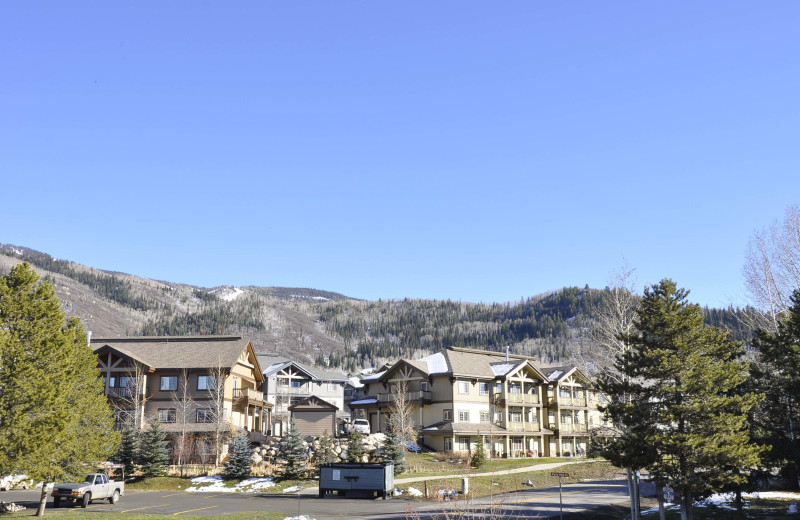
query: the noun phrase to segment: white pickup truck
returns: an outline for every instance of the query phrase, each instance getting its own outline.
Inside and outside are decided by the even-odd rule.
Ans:
[[[82,507],[86,508],[92,500],[98,500],[107,499],[111,504],[115,504],[124,493],[124,481],[118,481],[110,480],[107,473],[92,473],[87,475],[82,483],[74,483],[60,484],[55,486],[52,492],[53,500],[53,507],[60,507],[62,500],[72,503],[80,502]]]

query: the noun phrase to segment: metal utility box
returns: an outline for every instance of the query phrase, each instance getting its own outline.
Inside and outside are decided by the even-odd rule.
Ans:
[[[345,495],[349,492],[367,492],[376,493],[384,499],[389,495],[393,494],[394,486],[394,465],[390,462],[382,463],[338,463],[324,464],[320,466],[319,496],[323,497],[328,493],[336,491],[338,495]]]

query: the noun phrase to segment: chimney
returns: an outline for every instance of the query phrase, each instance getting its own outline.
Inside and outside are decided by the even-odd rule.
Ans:
[[[505,348],[506,350],[506,361],[509,361],[509,347],[507,344]]]
[[[92,333],[91,331],[87,331],[87,343],[90,347],[91,345],[91,339]]]

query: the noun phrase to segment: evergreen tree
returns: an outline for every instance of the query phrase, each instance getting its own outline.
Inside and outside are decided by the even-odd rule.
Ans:
[[[136,461],[139,459],[139,438],[138,433],[133,426],[132,421],[126,421],[121,432],[121,442],[117,453],[115,459],[118,463],[123,464],[125,473],[132,476],[135,470]]]
[[[23,473],[43,482],[37,516],[43,516],[47,495],[47,483],[76,477],[85,470],[84,465],[107,459],[116,452],[120,435],[113,430],[113,416],[103,392],[103,384],[97,365],[97,360],[88,344],[84,330],[77,317],[66,320],[51,283],[39,283],[38,275],[26,262],[13,267],[7,276],[0,276],[0,433],[0,474]]]
[[[142,473],[145,477],[152,477],[164,475],[170,458],[167,446],[166,435],[158,420],[152,420],[147,431],[145,433],[141,444],[140,455],[140,462]]]
[[[779,467],[783,476],[795,486],[800,487],[800,291],[795,291],[791,297],[791,305],[778,324],[778,331],[774,334],[764,330],[756,331],[754,346],[758,353],[758,357],[752,371],[756,389],[766,395],[754,414],[757,438],[771,448],[764,458],[769,462],[768,467]]]
[[[740,344],[729,340],[726,333],[704,325],[702,309],[685,301],[689,293],[665,279],[645,291],[635,322],[635,332],[621,338],[632,346],[618,363],[626,377],[615,386],[608,383],[603,389],[617,401],[621,395],[633,397],[619,408],[609,406],[606,412],[613,421],[639,426],[625,436],[618,447],[650,471],[658,483],[669,483],[681,497],[681,516],[683,520],[691,519],[691,502],[700,496],[743,482],[743,477],[734,468],[749,468],[758,464],[760,448],[750,443],[747,414],[757,401],[757,396],[740,391],[747,377],[748,365],[740,359],[744,347]]]
[[[485,449],[483,440],[479,438],[479,442],[477,444],[475,452],[472,456],[470,462],[472,467],[479,468],[486,464],[487,459],[487,455]]]
[[[384,447],[387,462],[394,462],[394,474],[399,474],[405,472],[405,442],[401,434],[393,421],[390,420],[387,435],[386,433]]]
[[[315,455],[317,472],[319,473],[320,465],[331,462],[335,456],[333,440],[326,429],[320,439],[320,446]]]
[[[224,474],[226,479],[244,479],[249,477],[251,473],[251,450],[248,436],[246,431],[240,430],[233,438],[229,448],[229,459],[225,466]]]
[[[348,439],[348,462],[363,462],[363,458],[365,454],[363,443],[363,434],[355,428],[350,433]]]
[[[282,438],[279,444],[280,457],[287,461],[281,476],[286,479],[300,479],[305,477],[307,469],[308,454],[306,449],[303,444],[303,440],[294,419],[291,419],[288,434]]]

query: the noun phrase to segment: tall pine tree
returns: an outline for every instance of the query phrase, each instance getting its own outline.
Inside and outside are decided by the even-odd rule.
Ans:
[[[140,449],[140,462],[142,474],[147,477],[164,476],[170,458],[167,444],[166,435],[159,421],[155,419],[150,421],[149,427],[144,433]]]
[[[38,274],[25,262],[13,267],[9,275],[0,277],[0,433],[0,474],[23,473],[43,482],[37,516],[43,516],[48,482],[76,477],[85,471],[84,465],[108,459],[117,449],[119,434],[113,430],[113,415],[103,394],[104,389],[96,358],[88,344],[84,330],[77,317],[66,320],[51,283],[39,283]]]
[[[399,474],[405,472],[405,442],[402,436],[394,422],[390,420],[387,435],[386,433],[384,448],[386,455],[386,461],[394,463],[394,474]]]
[[[237,433],[233,438],[229,450],[230,454],[229,459],[225,466],[224,476],[228,479],[244,479],[250,476],[252,464],[251,461],[251,450],[248,436],[246,431],[242,430]]]
[[[287,479],[300,479],[305,477],[307,470],[308,454],[307,450],[304,446],[300,432],[294,420],[295,419],[291,419],[288,434],[282,438],[279,444],[279,449],[280,457],[287,461],[281,476]]]
[[[348,462],[355,462],[362,463],[365,453],[363,442],[365,441],[362,433],[356,429],[353,429],[350,433],[348,439]]]
[[[124,424],[121,434],[121,440],[118,451],[115,457],[116,462],[124,465],[124,470],[127,475],[133,476],[136,463],[139,458],[139,437],[138,432],[133,428],[132,420],[127,420]]]
[[[750,468],[758,465],[761,448],[750,443],[747,414],[758,400],[758,396],[741,391],[747,376],[748,364],[741,360],[744,345],[729,340],[726,333],[713,327],[704,327],[701,307],[687,303],[688,291],[677,288],[674,282],[666,279],[646,290],[636,317],[635,332],[621,338],[632,347],[618,362],[626,377],[615,384],[608,382],[601,388],[622,406],[608,406],[607,413],[613,422],[625,422],[630,428],[629,434],[615,441],[628,459],[621,462],[648,469],[658,482],[670,484],[681,497],[681,518],[691,520],[693,500],[709,493],[742,483],[744,479],[734,468]]]
[[[779,467],[783,476],[794,486],[800,487],[800,291],[796,291],[792,294],[790,307],[779,323],[777,334],[762,330],[756,331],[754,346],[758,353],[758,358],[752,370],[756,388],[765,394],[766,398],[760,403],[754,414],[758,439],[771,447],[765,458],[771,467]]]

